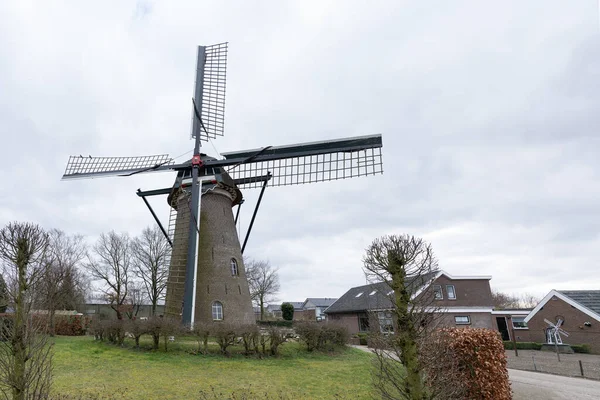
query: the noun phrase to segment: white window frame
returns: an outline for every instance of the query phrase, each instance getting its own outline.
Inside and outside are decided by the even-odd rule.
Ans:
[[[527,322],[525,320],[525,316],[511,316],[511,322],[513,329],[518,330],[528,330]],[[515,326],[515,318],[522,320],[517,322],[523,322],[526,325],[523,327]]]
[[[457,315],[455,316],[454,317],[456,326],[457,325],[470,325],[471,323],[470,316],[466,315]],[[467,321],[465,322],[460,322],[456,319],[458,318],[466,318]]]
[[[213,321],[222,321],[224,318],[223,308],[223,304],[222,303],[218,301],[214,301],[212,304],[212,315]]]
[[[455,285],[452,285],[448,284],[447,286],[446,284],[446,288],[447,298],[450,300],[456,300],[456,292]],[[450,291],[447,289],[451,287],[452,289],[452,296],[450,295]]]
[[[230,267],[232,276],[239,276],[239,270],[237,262],[235,258],[231,258],[230,263]]]
[[[363,296],[361,295],[365,292],[362,292],[358,293],[355,297],[357,298],[361,296]]]
[[[442,287],[441,285],[433,285],[434,297],[435,300],[443,300],[444,298],[443,294]],[[436,289],[439,288],[439,291]]]

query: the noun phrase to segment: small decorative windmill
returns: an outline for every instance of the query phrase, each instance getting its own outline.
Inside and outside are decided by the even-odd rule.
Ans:
[[[547,344],[556,344],[563,345],[561,334],[568,338],[569,334],[561,328],[564,319],[558,318],[556,324],[546,319],[543,320],[550,326],[545,329],[546,335]]]
[[[109,176],[131,176],[136,174],[160,171],[177,171],[174,187],[137,193],[146,203],[172,247],[166,298],[166,315],[181,316],[183,324],[192,325],[195,320],[229,320],[250,323],[255,321],[242,256],[261,199],[268,182],[272,186],[294,185],[342,179],[382,173],[382,135],[366,136],[282,146],[269,146],[258,149],[224,153],[222,159],[216,159],[200,152],[201,142],[224,134],[224,119],[227,43],[198,47],[197,70],[192,111],[192,136],[194,148],[191,160],[178,164],[167,155],[132,157],[70,157],[62,180]],[[232,207],[238,205],[237,214],[244,199],[239,188],[262,188],[243,246],[239,243]],[[171,214],[168,231],[163,227],[145,197],[167,193]]]

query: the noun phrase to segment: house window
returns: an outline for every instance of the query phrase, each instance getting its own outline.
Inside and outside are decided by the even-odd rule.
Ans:
[[[434,294],[434,298],[437,300],[442,300],[443,298],[442,288],[441,285],[433,285]]]
[[[371,296],[376,294],[377,292],[378,291],[374,290],[369,294]]]
[[[468,316],[455,316],[455,323],[458,325],[466,325],[470,324],[470,317]]]
[[[380,330],[383,333],[393,333],[394,329],[392,319],[392,313],[389,311],[382,311],[378,313],[378,317]]]
[[[238,276],[239,274],[239,272],[237,262],[233,257],[230,262],[231,272],[232,276]]]
[[[223,320],[223,306],[221,302],[217,301],[214,301],[212,305],[212,314],[213,320],[214,320],[218,321]]]
[[[454,285],[446,285],[446,290],[448,298],[449,299],[456,299],[456,296],[455,289]]]
[[[521,317],[511,316],[513,327],[515,329],[528,329],[527,322],[525,322],[525,317]]]
[[[358,319],[359,327],[359,331],[362,332],[368,332],[369,330],[369,320],[367,315],[359,315]]]
[[[355,297],[357,298],[360,297],[363,293],[364,292],[362,292],[358,293]]]

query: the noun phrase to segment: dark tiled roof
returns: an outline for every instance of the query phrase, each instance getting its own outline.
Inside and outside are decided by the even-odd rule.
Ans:
[[[332,305],[337,299],[335,298],[307,298],[303,304],[311,303],[316,307],[328,307]]]
[[[600,314],[600,290],[557,290],[557,291],[598,314]]]
[[[380,282],[352,288],[341,297],[324,312],[329,313],[337,313],[363,311],[379,309],[388,309],[392,308],[392,303],[389,297],[392,288],[385,282]],[[419,289],[427,284],[437,276],[438,272],[432,272],[418,277],[408,277],[406,285],[412,293],[416,293]]]
[[[348,291],[334,303],[324,311],[327,313],[337,313],[363,311],[378,309],[388,309],[393,306],[387,294],[391,291],[390,286],[384,282],[371,284],[352,288]]]

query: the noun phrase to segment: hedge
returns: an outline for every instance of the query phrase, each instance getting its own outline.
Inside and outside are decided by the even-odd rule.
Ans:
[[[266,321],[262,321],[258,320],[260,321],[256,321],[258,325],[266,327],[286,327],[291,328],[293,325],[293,321],[282,320]]]
[[[522,350],[540,350],[542,346],[542,344],[533,342],[516,342],[517,346],[517,349]],[[504,341],[503,344],[504,344],[504,348],[508,350],[513,350],[514,348],[514,343],[511,341]]]
[[[458,364],[460,375],[458,382],[465,386],[467,399],[496,400],[510,400],[512,397],[507,367],[507,359],[502,341],[497,332],[489,329],[471,328],[443,328],[442,331],[446,338],[448,345],[453,352]]]

